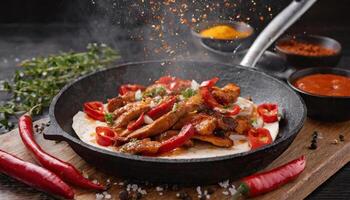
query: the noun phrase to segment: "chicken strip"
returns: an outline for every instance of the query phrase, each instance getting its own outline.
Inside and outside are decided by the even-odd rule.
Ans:
[[[215,87],[213,87],[213,89],[212,93],[215,99],[222,104],[228,104],[233,103],[236,101],[240,94],[240,87],[232,83],[230,83],[225,86],[221,88]]]
[[[237,124],[237,126],[235,128],[235,132],[239,134],[246,134],[252,127],[251,123],[249,118],[243,117],[237,117],[235,120]]]
[[[107,108],[108,112],[113,112],[117,109],[123,106],[124,106],[124,102],[122,98],[123,97],[118,97],[120,96],[116,97],[115,97],[111,99],[108,99],[108,101]]]
[[[119,148],[119,151],[124,153],[137,154],[144,154],[149,155],[156,154],[161,144],[160,142],[156,141],[152,141],[148,138],[146,139],[131,141],[125,144]]]
[[[177,109],[171,111],[164,115],[160,117],[151,124],[145,126],[141,128],[136,130],[127,136],[128,139],[134,138],[138,138],[139,139],[154,136],[164,132],[165,131],[169,129],[182,117],[187,113],[192,112],[198,109],[203,102],[203,101],[200,96],[201,95],[196,95],[192,97],[186,102],[182,102],[178,103]]]
[[[193,139],[196,139],[201,141],[208,142],[216,146],[223,147],[227,147],[225,148],[232,147],[234,143],[233,142],[230,138],[226,137],[219,137],[212,135],[201,135],[197,134],[193,136]]]
[[[124,109],[125,111],[116,119],[113,127],[115,128],[124,127],[132,120],[135,119],[141,115],[141,114],[150,110],[150,106],[149,106],[148,102],[140,101],[142,102],[136,102],[131,104],[133,105],[129,106],[130,104],[127,105],[122,108],[126,107],[130,109]]]
[[[195,128],[198,134],[203,135],[209,135],[213,133],[217,126],[217,120],[215,117],[207,115],[208,114],[203,113],[195,114],[196,113],[192,113],[185,116],[185,117],[181,119],[175,124],[173,128],[176,129],[180,129],[185,125],[191,123]]]

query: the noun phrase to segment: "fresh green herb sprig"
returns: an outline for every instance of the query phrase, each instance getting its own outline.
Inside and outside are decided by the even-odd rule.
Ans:
[[[181,95],[186,99],[187,99],[197,94],[197,91],[190,88],[187,88],[181,91]]]
[[[34,115],[40,113],[49,106],[53,98],[65,84],[72,81],[78,77],[100,69],[106,68],[108,64],[117,59],[120,58],[118,52],[104,44],[88,44],[86,52],[75,52],[63,53],[56,55],[51,55],[47,57],[41,57],[25,60],[19,64],[24,68],[16,71],[11,81],[2,81],[2,90],[8,92],[12,97],[9,101],[0,103],[0,128],[10,129],[14,127],[9,120],[10,118],[22,113],[29,111],[35,105],[40,104],[41,106],[35,111]]]

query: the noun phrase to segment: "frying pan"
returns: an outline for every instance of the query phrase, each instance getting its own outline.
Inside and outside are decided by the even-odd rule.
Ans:
[[[49,130],[44,133],[44,137],[51,140],[66,141],[74,151],[90,164],[107,173],[120,177],[131,179],[135,181],[146,181],[168,183],[201,184],[215,183],[230,178],[235,179],[252,173],[265,167],[280,155],[292,142],[304,124],[306,113],[306,108],[301,98],[290,88],[282,82],[266,74],[245,66],[234,66],[226,64],[210,62],[188,61],[146,61],[135,63],[128,63],[94,73],[78,79],[64,87],[52,101],[49,112],[51,123]],[[285,121],[281,124],[279,134],[276,140],[271,144],[252,151],[230,155],[206,158],[182,159],[166,159],[126,154],[117,152],[112,152],[92,146],[81,141],[72,129],[72,118],[82,107],[84,102],[96,100],[104,101],[117,95],[118,87],[123,84],[134,83],[146,85],[164,75],[168,74],[186,79],[191,79],[202,81],[216,76],[220,77],[219,86],[231,82],[238,84],[241,88],[242,96],[251,96],[256,103],[269,102],[275,102],[285,110]],[[280,14],[299,13],[301,7],[310,6],[308,1],[298,2],[295,1]],[[254,61],[257,57],[250,57],[249,62]]]

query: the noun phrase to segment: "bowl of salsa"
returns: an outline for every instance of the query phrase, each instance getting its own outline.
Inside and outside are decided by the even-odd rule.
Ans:
[[[310,68],[299,70],[290,75],[288,80],[288,84],[301,95],[305,102],[308,110],[308,116],[314,119],[324,121],[343,121],[350,120],[350,70],[340,68],[320,67],[315,68]]]
[[[254,30],[250,25],[244,22],[230,21],[206,21],[197,24],[192,28],[191,32],[194,39],[196,41],[206,48],[210,48],[216,50],[224,52],[238,52],[247,49],[251,44],[253,40]]]

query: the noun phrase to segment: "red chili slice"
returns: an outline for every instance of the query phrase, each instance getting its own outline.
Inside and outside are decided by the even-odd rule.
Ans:
[[[162,76],[164,77],[160,77],[155,83],[167,85],[176,80],[176,78],[171,76]]]
[[[248,132],[248,138],[252,149],[255,149],[268,144],[272,143],[272,138],[268,129],[263,128],[259,128],[255,129],[256,128],[251,128]]]
[[[122,85],[119,90],[119,94],[122,95],[123,95],[130,91],[135,91],[140,90],[142,91],[146,88],[144,86],[136,84],[124,84],[126,85]]]
[[[270,103],[267,103],[259,105],[257,110],[259,114],[263,119],[264,122],[268,123],[272,123],[278,121],[278,106],[279,105]]]
[[[135,122],[129,124],[127,127],[128,130],[131,131],[135,130],[141,127],[144,123],[144,114],[143,112]]]
[[[219,80],[219,78],[217,77],[215,77],[209,80],[205,81],[203,81],[200,85],[200,87],[205,87],[212,88]]]
[[[181,130],[178,135],[174,136],[167,140],[163,142],[158,150],[158,153],[162,154],[163,153],[168,152],[182,145],[195,134],[195,129],[193,125],[192,124],[188,124],[188,125],[183,126]]]
[[[234,104],[232,109],[229,109],[228,115],[231,116],[233,116],[239,114],[240,110],[241,110],[240,106],[236,105],[235,106]]]
[[[182,89],[190,87],[191,83],[191,81],[187,80],[185,80],[178,78],[170,76],[164,76],[162,77],[155,82],[158,84],[164,85],[167,89],[168,89],[172,91],[178,91]]]
[[[90,117],[96,120],[103,121],[103,122],[105,121],[104,112],[104,107],[102,102],[98,101],[91,101],[93,102],[88,102],[84,103],[83,108],[84,108],[84,112]]]
[[[207,88],[209,87],[201,87],[203,88],[199,88],[201,89],[199,90],[202,97],[206,105],[210,108],[221,107],[221,106],[212,95],[209,89]]]
[[[111,128],[107,127],[98,126],[97,128],[96,126],[96,141],[99,145],[104,146],[110,146],[114,143],[114,139],[116,134],[115,133]]]
[[[173,97],[172,97],[168,100],[151,109],[147,114],[150,117],[154,119],[157,118],[171,110],[177,99],[174,95]]]

